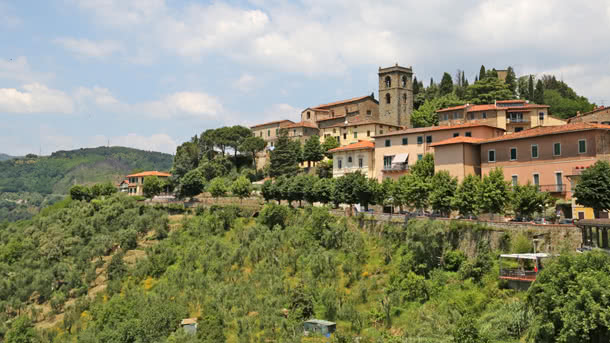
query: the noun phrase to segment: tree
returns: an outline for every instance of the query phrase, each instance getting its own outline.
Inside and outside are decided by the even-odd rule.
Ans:
[[[212,179],[208,185],[207,187],[207,191],[215,198],[221,197],[225,195],[229,189],[229,180],[223,177],[217,177],[213,179]]]
[[[307,139],[304,145],[303,150],[303,160],[308,162],[308,167],[310,167],[312,162],[316,162],[321,161],[324,157],[324,152],[320,143],[319,137],[317,135],[313,135]]]
[[[75,185],[70,188],[69,194],[70,192],[70,196],[73,200],[82,201],[80,200],[89,201],[92,199],[92,195],[91,191],[87,186],[81,185]]]
[[[448,171],[439,171],[431,178],[430,205],[436,211],[438,211],[442,214],[448,216],[453,208],[452,202],[456,193],[457,185],[457,178],[451,176]]]
[[[271,177],[275,177],[283,175],[295,175],[299,170],[298,162],[300,157],[295,155],[295,145],[290,139],[286,130],[282,129],[276,142],[275,149],[271,152],[270,161],[270,168],[269,173]]]
[[[486,70],[484,66],[485,65],[481,65],[480,72],[479,71],[479,76],[478,80],[481,81],[481,80],[485,79],[486,75]]]
[[[418,210],[422,210],[427,208],[431,188],[429,182],[424,178],[412,173],[400,177],[396,186],[394,194],[398,199],[399,204],[401,205],[405,204]]]
[[[539,192],[537,186],[533,185],[529,183],[525,185],[515,185],[513,188],[510,199],[511,207],[517,216],[524,218],[531,218],[535,212],[539,212],[543,213],[549,198],[550,194],[546,192]]]
[[[108,280],[120,280],[125,273],[127,272],[127,268],[125,264],[123,259],[125,254],[121,249],[120,251],[113,255],[109,264],[106,271]]]
[[[269,180],[264,181],[264,182],[261,188],[261,193],[266,202],[268,202],[273,199],[275,198],[275,196],[273,192],[273,181],[269,179]]]
[[[597,251],[580,254],[572,253],[564,253],[545,265],[528,291],[526,301],[528,307],[533,315],[530,320],[529,341],[543,343],[584,342],[601,343],[610,341],[610,324],[607,319],[610,311],[610,276],[610,255]]]
[[[418,82],[416,75],[413,79],[413,96],[415,96],[420,93],[420,86]]]
[[[257,163],[256,165],[256,159],[257,153],[264,150],[266,143],[263,138],[259,137],[251,136],[244,139],[239,148],[240,151],[250,153],[253,161],[253,166],[256,170]]]
[[[375,204],[380,190],[379,185],[376,179],[369,179],[363,174],[359,171],[350,174],[353,178],[352,183],[353,181],[355,195],[360,205],[364,206],[366,212],[367,211],[369,204]]]
[[[428,178],[431,178],[434,174],[434,155],[430,153],[427,153],[411,167],[411,173],[427,181]]]
[[[438,116],[436,111],[442,108],[450,107],[464,104],[464,101],[460,100],[455,94],[449,94],[444,96],[425,101],[418,109],[414,111],[411,117],[411,124],[415,127],[425,127],[438,125]]]
[[[507,69],[507,74],[505,80],[505,82],[509,90],[512,92],[513,96],[516,96],[516,93],[517,81],[515,73],[512,67],[510,65]]]
[[[199,168],[191,170],[187,173],[180,179],[178,187],[178,196],[181,198],[188,197],[192,197],[199,194],[203,191],[204,187],[204,178]]]
[[[328,203],[332,202],[333,198],[335,184],[334,179],[330,178],[319,178],[314,185],[313,191],[317,200],[318,201],[324,204],[328,204]]]
[[[340,146],[339,143],[335,137],[331,136],[330,137],[326,137],[323,143],[322,144],[322,149],[324,154],[327,158],[332,159],[332,154],[327,152],[330,150],[336,148]]]
[[[509,200],[509,187],[508,182],[505,181],[503,171],[500,167],[490,170],[489,174],[484,177],[481,183],[479,197],[479,205],[481,210],[486,213],[495,214],[504,214],[505,207]]]
[[[318,180],[318,177],[314,175],[306,174],[304,176],[304,187],[303,192],[304,198],[308,203],[312,204],[319,200],[316,192],[315,190],[315,186]]]
[[[161,193],[163,189],[162,183],[157,176],[146,176],[144,179],[143,190],[144,196],[148,198],[152,198],[157,195]]]
[[[582,172],[579,178],[573,194],[577,203],[583,206],[593,208],[594,210],[595,217],[598,218],[601,211],[610,211],[610,164],[606,161],[600,160]]]
[[[235,180],[231,186],[231,190],[232,194],[240,198],[240,200],[242,199],[250,196],[252,190],[252,186],[250,181],[244,176],[241,176]]]
[[[514,98],[513,93],[508,88],[506,84],[497,78],[489,77],[478,81],[471,85],[466,90],[466,98],[470,103],[479,104],[485,104],[494,103],[495,100],[505,100]]]
[[[18,317],[13,321],[10,329],[6,333],[4,343],[31,343],[38,342],[37,336],[31,321],[27,316],[23,315]]]
[[[536,84],[536,87],[534,93],[533,101],[537,104],[543,104],[544,102],[544,86],[542,80],[538,80]]]
[[[252,131],[248,128],[243,126],[237,125],[233,125],[229,130],[227,134],[228,138],[226,145],[234,150],[234,157],[236,156],[239,149],[244,141],[248,138],[253,136]]]
[[[171,175],[179,181],[185,174],[194,169],[199,165],[200,157],[199,143],[199,139],[195,136],[188,142],[186,142],[181,145],[177,147],[173,162]]]
[[[470,317],[466,316],[461,318],[453,332],[453,341],[463,343],[486,343],[489,341],[487,339],[481,336],[478,330],[474,324],[474,319]]]
[[[528,92],[529,96],[528,100],[533,101],[534,99],[534,82],[533,75],[529,75],[528,84]]]
[[[463,216],[474,215],[478,213],[478,204],[479,190],[481,181],[479,177],[471,174],[465,177],[462,182],[457,189],[455,195],[453,199],[453,205],[459,212]]]
[[[439,88],[439,95],[442,96],[450,94],[453,92],[453,81],[451,76],[449,73],[445,72],[443,75]]]
[[[233,165],[230,160],[226,157],[222,155],[218,155],[211,160],[204,158],[201,160],[198,168],[203,178],[207,181],[211,180],[217,177],[222,177],[228,175],[233,167]]]

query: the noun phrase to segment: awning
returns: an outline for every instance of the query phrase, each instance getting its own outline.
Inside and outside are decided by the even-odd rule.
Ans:
[[[404,154],[399,154],[395,155],[394,159],[392,160],[392,164],[397,164],[406,163],[408,158],[408,153],[402,153]]]

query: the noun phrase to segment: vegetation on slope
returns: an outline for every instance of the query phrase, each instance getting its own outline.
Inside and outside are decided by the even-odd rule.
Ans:
[[[3,161],[11,159],[16,158],[16,157],[8,155],[9,154],[0,153],[0,161]]]
[[[598,311],[585,321],[563,317],[561,312],[545,310],[562,304],[549,304],[545,288],[537,288],[526,301],[525,293],[505,289],[497,280],[496,251],[490,250],[491,242],[479,238],[475,255],[469,258],[457,246],[467,231],[484,233],[485,227],[438,221],[412,221],[407,225],[388,225],[380,232],[368,232],[358,228],[351,219],[333,217],[325,208],[296,209],[272,204],[266,205],[255,220],[237,207],[212,208],[187,217],[167,235],[167,216],[155,209],[140,205],[122,194],[93,199],[90,203],[65,200],[30,221],[11,224],[1,229],[0,264],[4,278],[0,290],[3,328],[0,333],[6,342],[280,342],[322,341],[315,338],[302,338],[302,320],[317,318],[337,321],[339,330],[331,339],[336,342],[350,342],[361,336],[360,342],[400,342],[406,339],[424,342],[517,342],[526,337],[548,337],[549,327],[540,325],[551,316],[558,331],[563,324],[571,332],[581,333],[592,324],[603,330],[602,313]],[[34,330],[32,322],[32,304],[49,299],[55,312],[64,314],[57,328]],[[147,247],[144,258],[125,262],[149,230],[154,230],[158,244]],[[591,276],[608,277],[608,257],[594,255],[598,262],[589,266],[579,261],[570,270],[592,268]],[[570,283],[578,274],[567,276],[553,285],[553,292],[562,292],[562,281],[584,296],[591,279]],[[96,275],[96,265],[106,264],[103,271],[108,280],[106,288],[93,297],[89,288]],[[189,336],[179,329],[180,320],[197,316],[200,326],[197,335]],[[599,306],[586,310],[607,308],[607,296],[594,294]],[[516,238],[514,251],[523,249],[522,239]],[[548,273],[543,280],[554,282],[554,274]],[[505,237],[503,246],[510,247],[510,238]],[[567,255],[567,262],[580,259]],[[34,321],[42,318],[35,312]]]

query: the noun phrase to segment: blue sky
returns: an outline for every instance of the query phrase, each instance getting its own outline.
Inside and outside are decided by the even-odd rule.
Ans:
[[[208,128],[238,124],[246,125],[283,118],[297,119],[301,109],[314,105],[377,92],[377,67],[398,64],[413,67],[418,78],[439,80],[445,70],[453,75],[458,68],[464,70],[471,83],[481,64],[499,69],[512,65],[518,74],[552,73],[598,104],[610,105],[610,1],[564,2],[543,0],[479,1],[400,1],[306,0],[293,2],[272,0],[233,1],[151,0],[52,0],[46,1],[0,0],[0,152],[16,155],[104,145],[120,145],[173,153],[176,145]]]

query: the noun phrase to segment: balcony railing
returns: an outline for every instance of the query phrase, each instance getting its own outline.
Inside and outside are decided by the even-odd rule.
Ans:
[[[565,193],[567,190],[567,184],[553,184],[549,185],[539,185],[537,186],[539,191],[553,193]]]
[[[508,279],[532,282],[536,280],[537,272],[533,271],[528,271],[517,269],[501,269],[499,275],[501,279]]]
[[[530,121],[528,118],[507,118],[507,123],[526,123]]]
[[[400,164],[384,165],[382,171],[386,172],[401,171],[408,171],[409,169],[409,165],[405,163],[406,164]]]

